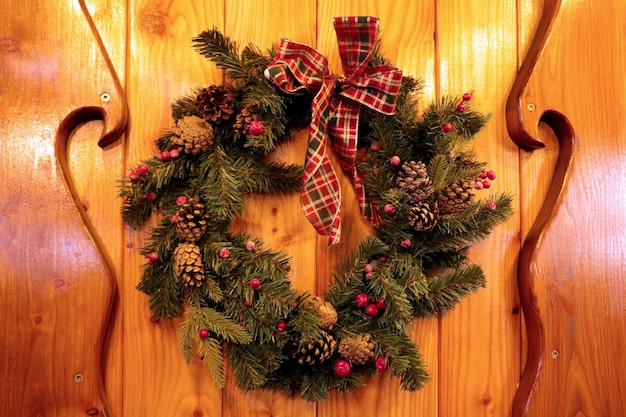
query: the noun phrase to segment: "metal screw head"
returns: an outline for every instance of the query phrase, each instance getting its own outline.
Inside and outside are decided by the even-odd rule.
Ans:
[[[527,106],[528,111],[532,112],[533,111],[537,108],[536,107],[534,103],[529,103]]]
[[[105,92],[103,93],[102,93],[100,97],[102,101],[106,103],[110,101],[111,97],[109,93]]]

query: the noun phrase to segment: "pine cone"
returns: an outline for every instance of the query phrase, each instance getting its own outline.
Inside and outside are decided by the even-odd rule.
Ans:
[[[336,341],[334,337],[325,331],[321,331],[321,339],[317,341],[308,343],[309,344],[295,349],[291,353],[292,358],[296,360],[299,365],[315,365],[323,362],[332,356],[336,349]]]
[[[259,120],[259,116],[260,108],[256,103],[246,105],[239,113],[237,113],[235,122],[233,126],[235,133],[242,135],[247,135],[249,127],[251,122]]]
[[[205,212],[205,206],[201,203],[192,200],[188,200],[185,204],[179,208],[175,218],[177,232],[183,240],[189,243],[194,243],[201,238],[206,230],[208,223],[209,214]]]
[[[396,180],[396,185],[405,190],[410,204],[415,204],[419,202],[424,201],[433,193],[433,188],[431,179],[429,178],[426,166],[423,162],[410,161],[402,164],[401,169]]]
[[[438,205],[436,201],[431,207],[427,202],[420,202],[411,207],[409,214],[409,222],[414,229],[418,231],[426,231],[432,229],[437,224],[438,216]]]
[[[319,296],[314,296],[309,302],[312,308],[315,312],[318,317],[319,317],[320,327],[328,330],[332,330],[338,319],[337,313],[331,302],[325,301]]]
[[[202,285],[204,278],[204,268],[201,255],[200,248],[196,245],[192,243],[179,243],[174,251],[175,269],[177,277],[183,282],[183,285],[192,287],[194,286],[199,287]]]
[[[471,191],[472,187],[470,181],[457,180],[445,189],[438,197],[438,203],[440,214],[452,214],[461,212],[468,206],[473,199],[474,195]]]
[[[353,364],[357,364],[361,365],[374,358],[374,354],[373,350],[375,343],[370,340],[370,334],[359,334],[357,335],[342,339],[339,344],[338,350],[341,356]]]
[[[206,152],[212,143],[214,138],[213,127],[202,119],[196,116],[185,116],[177,121],[176,126],[171,129],[174,135],[171,139],[172,146],[188,154],[195,155],[201,152]]]
[[[234,112],[234,100],[229,90],[223,86],[212,85],[201,90],[197,96],[195,102],[197,114],[205,120],[209,120],[214,123],[219,123],[230,118]]]

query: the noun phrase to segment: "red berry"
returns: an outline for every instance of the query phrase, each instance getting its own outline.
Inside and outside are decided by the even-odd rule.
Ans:
[[[444,123],[442,126],[443,131],[447,133],[448,132],[452,131],[452,125],[449,123]]]
[[[343,378],[343,377],[347,377],[351,372],[351,366],[349,362],[345,360],[341,359],[342,360],[337,360],[334,365],[334,371],[336,375]]]
[[[259,279],[257,278],[252,278],[249,283],[250,287],[254,289],[258,289],[260,287],[261,283]]]
[[[162,151],[160,155],[162,161],[169,161],[171,157],[171,155],[169,151]]]
[[[369,298],[367,294],[361,293],[362,294],[358,294],[355,298],[355,305],[360,308],[364,308],[369,305]]]
[[[365,278],[366,280],[370,280],[372,278],[373,274],[373,272],[366,272],[365,274]]]
[[[365,314],[372,318],[378,316],[379,312],[379,311],[376,305],[374,304],[369,304],[365,309]]]
[[[201,339],[205,339],[209,337],[209,330],[205,328],[199,330],[199,336]]]
[[[481,179],[486,179],[487,177],[487,172],[483,170],[481,171],[480,172],[478,176]]]
[[[374,268],[374,265],[370,263],[366,264],[364,268],[364,272],[372,272]]]
[[[371,144],[370,149],[370,150],[374,151],[378,151],[382,148],[381,147],[380,143],[376,142],[375,142]]]
[[[228,258],[230,254],[230,252],[228,248],[221,248],[219,251],[219,257],[223,259],[226,258]]]
[[[492,170],[490,170],[486,172],[486,174],[487,178],[491,180],[495,180],[496,178],[496,173]]]
[[[287,326],[286,322],[284,321],[279,321],[276,325],[275,327],[278,332],[282,332],[286,330]]]
[[[393,214],[395,211],[395,207],[391,204],[387,204],[384,206],[384,210],[386,214]]]
[[[383,371],[387,369],[388,368],[388,364],[386,358],[382,357],[380,357],[376,359],[375,366],[378,371]]]
[[[252,305],[252,301],[247,299],[244,302],[244,306],[249,307]]]
[[[381,311],[383,311],[385,310],[387,306],[386,303],[382,297],[378,297],[375,306],[376,304],[377,309]]]
[[[462,103],[459,103],[457,107],[457,111],[462,112],[464,112],[466,109],[466,105]]]
[[[139,175],[137,171],[136,170],[132,170],[129,175],[129,179],[131,182],[135,182],[139,179]]]
[[[412,242],[408,239],[403,239],[400,243],[400,244],[403,248],[407,248],[410,247],[411,243]]]
[[[379,257],[378,255],[378,260],[381,262],[385,262],[387,259],[388,258],[384,255],[380,255]]]
[[[258,121],[252,121],[249,126],[248,131],[248,133],[252,136],[258,136],[263,134],[264,132],[264,126],[262,122]]]
[[[486,205],[485,207],[490,210],[495,210],[496,208],[496,203],[492,201],[489,201]]]
[[[175,159],[179,158],[180,154],[180,151],[177,149],[173,149],[171,150],[170,151],[170,157],[173,159]]]
[[[483,188],[488,189],[486,188],[490,188],[490,181],[486,179],[487,180],[483,180],[482,185],[483,183]]]
[[[400,157],[396,156],[392,156],[390,159],[390,162],[392,166],[399,166],[401,164],[401,160]]]
[[[472,97],[470,93],[468,92],[464,94],[462,98],[463,98],[463,101],[467,101],[471,100]]]
[[[148,192],[146,196],[146,200],[149,202],[153,202],[156,201],[157,196],[156,193],[152,192]]]
[[[169,220],[172,222],[176,222],[177,220],[177,216],[178,218],[177,214],[172,214],[169,218]]]
[[[159,261],[159,256],[157,252],[151,252],[148,256],[150,262],[155,263]]]
[[[145,165],[140,165],[137,169],[137,173],[140,175],[144,175],[148,173],[149,170],[147,166]]]
[[[476,181],[474,185],[474,188],[478,190],[479,190],[483,189],[484,185],[483,186],[483,182],[479,181]]]
[[[249,251],[254,251],[255,249],[255,242],[253,241],[248,241],[245,246],[246,250]]]
[[[178,196],[176,199],[176,204],[179,206],[181,206],[185,204],[187,200],[188,199],[184,196]]]

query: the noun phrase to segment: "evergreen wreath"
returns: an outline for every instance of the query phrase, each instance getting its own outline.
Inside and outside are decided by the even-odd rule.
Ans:
[[[173,126],[156,140],[157,154],[136,166],[120,184],[123,220],[132,227],[141,227],[156,214],[156,222],[141,253],[147,257],[138,289],[148,295],[154,316],[168,318],[185,315],[180,331],[180,346],[187,363],[195,353],[206,363],[216,384],[224,386],[224,362],[228,359],[240,389],[283,389],[312,401],[327,399],[331,389],[346,391],[357,389],[378,372],[385,371],[398,378],[404,390],[418,390],[429,380],[426,368],[406,328],[414,318],[440,316],[466,296],[486,285],[483,270],[468,259],[469,245],[487,236],[496,225],[510,217],[512,197],[506,193],[476,199],[476,193],[489,187],[496,175],[466,147],[488,119],[471,108],[471,95],[446,97],[421,109],[419,98],[421,82],[406,76],[399,77],[394,111],[387,115],[361,105],[355,167],[366,192],[375,235],[366,237],[333,275],[334,279],[324,297],[298,292],[290,287],[290,255],[267,247],[260,238],[231,230],[231,225],[243,212],[247,195],[255,193],[291,193],[301,191],[304,166],[267,162],[265,157],[296,130],[309,126],[317,116],[312,110],[317,97],[307,91],[286,92],[277,87],[277,71],[285,44],[264,53],[252,44],[240,51],[236,43],[215,29],[203,32],[192,40],[195,49],[225,72],[225,83],[197,89],[172,103]],[[335,26],[376,34],[377,18],[335,18]],[[362,62],[369,72],[390,67],[376,42]],[[330,79],[337,86],[343,79]]]

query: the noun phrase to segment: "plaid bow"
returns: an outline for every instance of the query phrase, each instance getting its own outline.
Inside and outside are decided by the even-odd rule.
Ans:
[[[361,178],[354,164],[358,139],[358,126],[360,107],[364,105],[383,114],[394,114],[397,96],[400,89],[402,74],[398,69],[388,66],[368,66],[374,49],[379,19],[371,17],[338,17],[333,20],[337,36],[344,75],[340,80],[329,73],[327,59],[312,47],[283,39],[277,54],[267,68],[271,79],[283,91],[290,94],[315,94],[312,104],[312,119],[309,129],[309,138],[301,194],[301,203],[306,216],[320,234],[329,235],[329,245],[340,241],[341,192],[337,178],[326,152],[325,133],[331,137],[342,168],[350,178],[356,192],[362,214],[370,219],[372,212]]]

